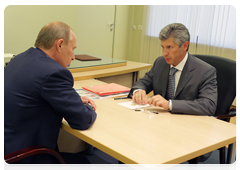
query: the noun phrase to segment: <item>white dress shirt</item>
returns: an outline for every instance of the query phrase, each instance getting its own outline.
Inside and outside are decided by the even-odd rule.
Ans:
[[[187,60],[188,56],[188,52],[187,52],[183,60],[176,66],[170,65],[170,69],[173,67],[174,67],[178,70],[175,74],[175,84],[174,95],[175,95],[179,80],[180,80],[181,74]],[[169,110],[172,110],[172,102],[173,101],[169,100]],[[170,75],[170,70],[169,72]]]

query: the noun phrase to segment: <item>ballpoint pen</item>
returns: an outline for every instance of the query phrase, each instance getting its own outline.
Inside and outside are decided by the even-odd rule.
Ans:
[[[135,111],[148,111],[146,112],[151,113],[158,114],[158,112],[154,110],[152,111],[149,109],[140,109],[136,108]]]
[[[129,98],[127,97],[121,97],[117,98],[114,98],[114,100],[125,99]]]

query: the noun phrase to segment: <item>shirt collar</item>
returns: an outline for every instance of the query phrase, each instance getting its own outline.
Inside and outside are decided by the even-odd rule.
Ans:
[[[173,67],[179,70],[180,71],[182,71],[187,60],[188,56],[188,52],[186,52],[186,54],[184,58],[178,65],[174,67],[173,65],[170,65],[170,69]]]

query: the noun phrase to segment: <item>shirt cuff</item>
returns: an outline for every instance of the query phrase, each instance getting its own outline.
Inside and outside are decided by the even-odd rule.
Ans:
[[[169,100],[169,111],[173,110],[172,109],[172,100]]]
[[[133,96],[134,94],[135,93],[140,90],[143,90],[141,89],[137,89],[133,91]]]

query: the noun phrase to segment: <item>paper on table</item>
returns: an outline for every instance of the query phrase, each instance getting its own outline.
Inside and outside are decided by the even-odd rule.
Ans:
[[[149,104],[141,105],[137,104],[132,101],[127,101],[129,102],[117,103],[120,105],[130,109],[140,109],[141,108],[151,106]]]
[[[128,87],[123,86],[119,84],[114,83],[110,83],[108,84],[104,84],[92,86],[87,86],[81,87],[84,89],[99,95],[102,96],[116,94],[122,93],[126,93],[130,91],[130,88]]]
[[[76,89],[76,92],[81,96],[85,96],[93,100],[103,99],[108,98],[122,96],[127,96],[128,94],[128,92],[124,93],[115,94],[111,95],[101,96],[86,90],[82,89]]]

